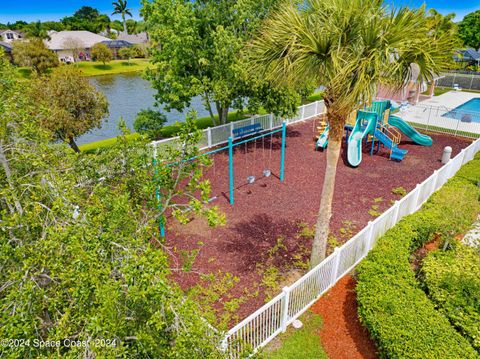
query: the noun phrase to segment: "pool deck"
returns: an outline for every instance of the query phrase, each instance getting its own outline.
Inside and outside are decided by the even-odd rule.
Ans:
[[[480,93],[475,93],[459,91],[451,91],[444,94],[425,100],[414,106],[406,108],[399,113],[400,117],[409,122],[422,125],[416,127],[424,127],[427,129],[433,127],[445,129],[445,133],[459,134],[463,133],[470,137],[478,137],[480,134],[480,123],[476,122],[463,122],[457,119],[447,117],[443,117],[444,114],[470,100],[476,98],[480,98]]]

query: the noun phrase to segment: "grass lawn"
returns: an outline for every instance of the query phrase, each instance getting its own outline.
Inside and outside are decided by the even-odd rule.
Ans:
[[[131,59],[130,64],[125,60],[114,60],[109,62],[104,65],[99,62],[88,61],[75,63],[70,65],[60,65],[63,66],[74,66],[81,70],[86,77],[105,75],[127,73],[136,72],[140,72],[144,70],[149,66],[149,59]],[[19,79],[29,79],[32,71],[31,68],[25,67],[18,67],[16,71]]]
[[[439,87],[435,87],[434,92],[434,96],[438,96],[453,90],[452,88]],[[430,85],[427,89],[427,91],[423,92],[422,95],[429,95],[430,91]]]
[[[81,145],[79,145],[79,149],[83,152],[92,152],[98,149],[105,148],[110,146],[117,142],[117,137],[113,137],[115,138],[110,138],[103,140],[89,143]],[[137,138],[141,135],[137,133],[133,133],[128,135],[127,134],[127,139],[132,139]]]
[[[300,317],[300,319],[304,326],[300,329],[296,329],[291,326],[287,329],[286,333],[282,334],[267,345],[263,352],[265,359],[272,359],[327,359],[328,357],[322,347],[320,339],[319,332],[322,326],[322,320],[320,316],[309,311]]]
[[[144,70],[148,67],[149,63],[149,59],[131,59],[130,64],[125,60],[114,60],[109,62],[104,65],[102,63],[98,62],[89,61],[76,63],[74,66],[78,67],[86,76],[95,76],[104,75],[125,73],[130,72],[139,72]]]

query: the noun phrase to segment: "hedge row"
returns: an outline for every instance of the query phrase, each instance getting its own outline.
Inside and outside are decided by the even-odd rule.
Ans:
[[[436,192],[418,212],[404,218],[381,238],[376,246],[358,268],[357,298],[359,306],[358,311],[361,322],[368,328],[371,336],[377,344],[382,356],[390,358],[480,358],[478,354],[467,340],[456,331],[445,316],[441,314],[420,287],[410,263],[412,253],[435,236],[440,236],[444,239],[451,238],[471,225],[480,211],[480,188],[476,185],[480,179],[480,156],[476,156],[475,160],[466,165],[440,190]]]
[[[480,352],[480,257],[477,249],[458,243],[453,249],[446,251],[436,251],[431,253],[424,259],[422,267],[422,272],[429,296],[439,309],[459,331],[463,336],[469,340],[474,348]]]

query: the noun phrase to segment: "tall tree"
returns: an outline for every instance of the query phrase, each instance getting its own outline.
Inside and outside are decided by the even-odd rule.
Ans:
[[[48,109],[29,97],[28,82],[17,82],[9,62],[0,60],[0,187],[0,264],[0,336],[7,338],[17,338],[26,345],[2,346],[2,356],[10,358],[193,358],[224,358],[225,354],[218,349],[219,338],[200,316],[199,309],[169,278],[168,260],[157,234],[157,202],[153,195],[157,184],[152,181],[155,170],[151,160],[151,147],[139,140],[127,141],[122,135],[114,146],[94,156],[74,153],[61,144],[52,144],[48,134],[40,125],[41,118],[37,113]],[[163,184],[165,200],[160,204],[169,211],[175,210],[176,201],[166,195],[179,193],[184,187],[174,190],[175,180],[191,188],[186,194],[203,192],[208,186],[197,177],[201,167],[193,161],[183,161],[182,174],[179,178],[177,169],[158,171],[155,179]],[[181,161],[183,152],[186,156],[198,154],[195,143],[201,135],[192,126],[194,121],[189,121],[182,132],[184,146],[157,153],[161,161]],[[194,211],[210,210],[200,201],[195,203]],[[40,343],[54,343],[59,346],[35,345],[34,341]]]
[[[111,15],[119,14],[121,15],[123,23],[124,33],[128,33],[127,29],[126,18],[127,15],[131,17],[133,17],[131,11],[132,10],[127,8],[127,0],[119,0],[112,3],[113,7],[114,5],[114,10]]]
[[[57,55],[46,47],[44,43],[41,39],[34,38],[27,41],[15,41],[13,44],[13,50],[12,52],[15,63],[21,66],[31,67],[36,73],[43,73],[51,68],[59,65],[59,61]]]
[[[295,110],[298,99],[294,90],[276,89],[267,81],[250,70],[239,55],[242,49],[251,39],[273,7],[277,4],[277,0],[259,1],[210,0],[200,1],[178,0],[156,0],[143,2],[142,14],[147,25],[152,46],[152,55],[151,60],[156,66],[148,71],[148,76],[157,92],[156,98],[167,110],[174,109],[181,111],[188,107],[192,98],[196,96],[201,96],[214,124],[216,124],[215,111],[221,124],[225,123],[230,108],[242,109],[249,105],[265,105],[266,109],[280,115],[288,114]],[[273,101],[264,101],[267,96]],[[252,112],[257,109],[251,106]]]
[[[459,30],[459,36],[463,41],[465,46],[472,47],[477,50],[480,49],[480,10],[467,14],[459,24],[458,26]]]
[[[279,84],[301,83],[314,79],[316,84],[325,86],[324,98],[330,130],[326,169],[311,256],[311,265],[315,266],[325,257],[335,183],[336,171],[346,119],[352,111],[359,109],[361,105],[370,103],[376,94],[377,86],[382,83],[401,88],[410,80],[411,64],[416,63],[419,69],[419,81],[430,80],[449,62],[453,52],[451,36],[447,33],[432,38],[424,8],[413,10],[406,8],[391,10],[384,6],[382,0],[307,0],[300,5],[292,0],[280,8],[266,21],[260,34],[250,48],[253,66],[266,71],[266,76]]]
[[[70,30],[85,30],[97,33],[107,29],[110,24],[110,20],[108,16],[104,14],[100,14],[99,10],[89,6],[84,6],[79,9],[71,16],[64,17],[61,21],[66,28]]]
[[[107,45],[100,43],[96,43],[91,49],[91,53],[92,57],[95,61],[99,61],[102,62],[104,67],[105,67],[106,63],[107,62],[111,61],[113,57],[113,53]]]
[[[80,151],[74,139],[95,127],[99,127],[103,118],[108,114],[108,103],[104,95],[98,91],[82,74],[76,67],[64,66],[52,72],[51,76],[47,76],[37,79],[33,85],[32,94],[33,98],[48,109],[48,112],[38,114],[42,118],[41,125],[51,133],[54,139],[60,140],[70,145],[76,152]]]

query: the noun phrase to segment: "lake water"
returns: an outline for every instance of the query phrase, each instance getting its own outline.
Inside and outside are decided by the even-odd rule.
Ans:
[[[138,112],[143,109],[154,108],[154,95],[156,91],[151,87],[150,83],[142,78],[140,74],[132,73],[134,74],[124,74],[92,77],[90,80],[93,85],[106,96],[109,103],[109,116],[102,123],[101,128],[96,128],[78,138],[77,143],[82,144],[114,137],[120,134],[118,127],[118,122],[121,117],[124,119],[128,127],[133,130],[133,123]],[[208,112],[204,107],[200,96],[192,99],[190,109],[195,109],[200,117],[208,116]],[[167,124],[171,124],[177,121],[183,121],[188,110],[186,110],[182,113],[175,111],[169,112],[163,111],[167,117]]]

